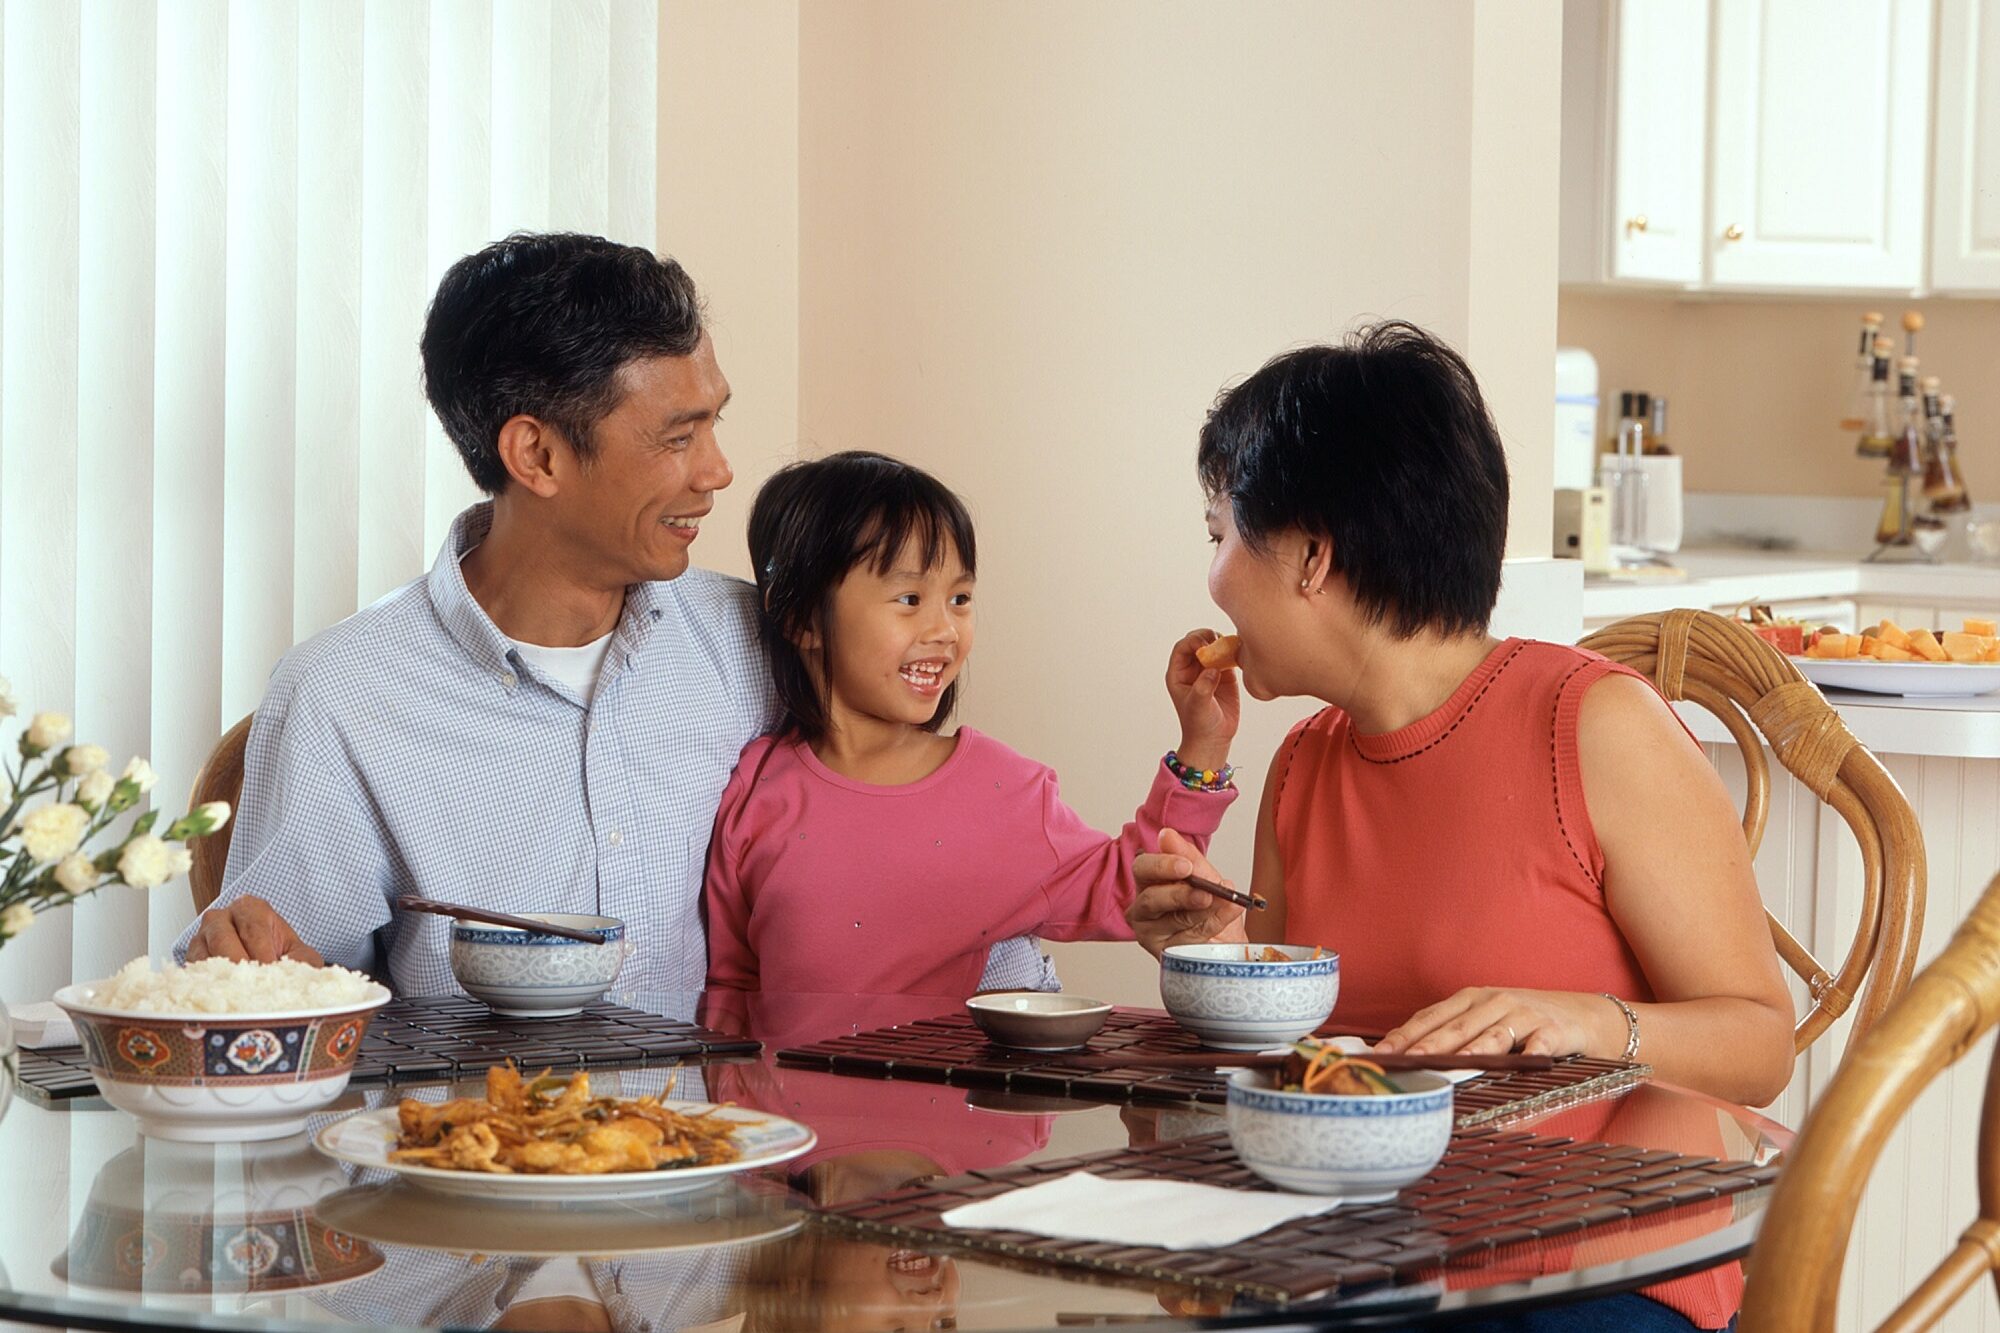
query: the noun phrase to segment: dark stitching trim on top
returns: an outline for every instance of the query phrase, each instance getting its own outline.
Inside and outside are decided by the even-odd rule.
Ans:
[[[1461,713],[1443,733],[1415,751],[1386,759],[1374,759],[1360,750],[1355,732],[1350,728],[1349,740],[1355,754],[1365,762],[1385,766],[1400,763],[1417,757],[1447,740],[1472,713],[1483,697],[1507,668],[1531,642],[1524,639],[1498,664]]]
[[[1600,665],[1600,661],[1585,661],[1580,663],[1562,678],[1555,693],[1555,700],[1551,718],[1550,739],[1551,773],[1555,815],[1566,846],[1589,881],[1602,890],[1601,876],[1592,870],[1576,846],[1564,810],[1560,787],[1559,727],[1564,698],[1572,681],[1582,672]]]
[[[1274,825],[1283,802],[1291,768],[1306,736],[1321,717],[1333,709],[1329,706],[1316,713],[1290,737],[1283,765],[1279,774],[1277,792],[1273,806],[1273,819]]]

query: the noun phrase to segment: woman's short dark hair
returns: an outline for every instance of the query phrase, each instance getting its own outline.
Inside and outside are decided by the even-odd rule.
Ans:
[[[831,612],[835,591],[848,572],[866,563],[885,576],[911,541],[925,569],[934,569],[955,552],[967,574],[976,574],[976,547],[972,520],[962,500],[935,477],[908,463],[872,452],[850,451],[785,466],[764,483],[752,504],[747,536],[762,605],[759,630],[783,713],[778,731],[816,742],[829,728],[832,647]],[[944,691],[925,730],[937,731],[955,710],[959,679]],[[797,640],[809,631],[818,634],[818,685]]]
[[[529,415],[557,429],[585,462],[594,455],[593,429],[621,400],[618,372],[629,361],[657,356],[687,357],[697,349],[703,330],[701,303],[693,281],[677,263],[637,247],[579,233],[515,233],[455,262],[445,273],[430,306],[421,342],[425,389],[433,408],[480,489],[497,496],[509,481],[496,444],[501,426],[515,415]]]
[[[1332,563],[1365,613],[1403,638],[1427,629],[1448,633],[1485,631],[1499,591],[1507,522],[1509,484],[1503,445],[1470,369],[1461,356],[1429,332],[1394,320],[1362,329],[1337,346],[1315,346],[1284,353],[1220,396],[1201,430],[1197,457],[1200,480],[1213,501],[1228,499],[1236,528],[1252,551],[1268,552],[1273,537],[1290,529],[1329,543]]]

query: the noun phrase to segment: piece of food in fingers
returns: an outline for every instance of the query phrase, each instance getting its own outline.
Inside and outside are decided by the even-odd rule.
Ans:
[[[1239,635],[1229,634],[1221,636],[1195,650],[1197,659],[1204,668],[1223,670],[1235,668],[1241,641]]]

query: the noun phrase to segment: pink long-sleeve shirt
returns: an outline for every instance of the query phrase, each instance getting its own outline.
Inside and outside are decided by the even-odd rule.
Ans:
[[[939,769],[917,783],[875,786],[833,773],[802,742],[761,738],[746,748],[722,797],[704,886],[710,985],[798,992],[971,995],[994,943],[1025,933],[1057,940],[1130,940],[1124,913],[1134,892],[1132,858],[1157,848],[1160,830],[1170,826],[1204,847],[1236,794],[1189,791],[1159,766],[1145,803],[1115,839],[1092,828],[1061,800],[1055,772],[972,728],[960,728],[955,750]]]

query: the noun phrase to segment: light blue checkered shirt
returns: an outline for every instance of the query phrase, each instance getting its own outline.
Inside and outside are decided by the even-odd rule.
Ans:
[[[491,527],[490,503],[459,515],[430,573],[289,651],[278,666],[256,715],[245,755],[244,785],[219,905],[246,894],[266,899],[328,961],[373,972],[406,997],[457,993],[447,958],[449,920],[390,911],[389,900],[404,893],[510,911],[596,913],[624,919],[633,948],[619,979],[620,990],[698,991],[706,978],[706,942],[698,902],[713,816],[741,748],[773,724],[778,712],[756,630],[753,586],[703,569],[630,589],[593,697],[588,701],[529,666],[469,593],[459,563]],[[993,948],[982,985],[1056,988],[1053,969],[1030,940],[1015,939]],[[175,948],[184,957],[192,925]]]

